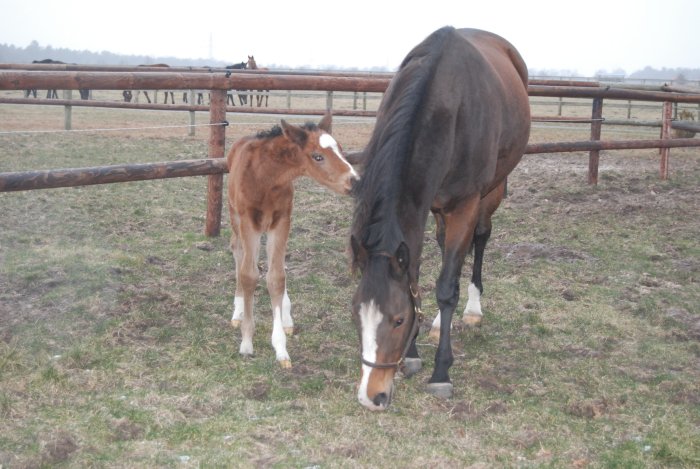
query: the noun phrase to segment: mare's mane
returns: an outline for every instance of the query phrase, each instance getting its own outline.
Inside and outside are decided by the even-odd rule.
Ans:
[[[397,218],[398,204],[401,193],[404,169],[410,161],[415,135],[414,126],[446,43],[456,30],[451,27],[444,27],[434,33],[422,43],[411,51],[402,63],[391,85],[391,93],[386,97],[390,100],[382,104],[375,130],[365,152],[368,157],[363,175],[355,189],[357,199],[352,230],[353,236],[371,252],[383,250],[393,252],[403,238]],[[388,121],[381,118],[388,115]]]

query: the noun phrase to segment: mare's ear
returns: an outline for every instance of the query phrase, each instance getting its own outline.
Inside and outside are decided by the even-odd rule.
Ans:
[[[285,120],[281,119],[281,124],[284,136],[289,140],[303,148],[306,145],[308,137],[306,131],[299,127],[289,124]]]
[[[351,244],[352,256],[352,269],[353,273],[356,273],[358,269],[362,272],[367,262],[368,256],[367,251],[361,244],[354,235],[352,235],[350,240]]]
[[[409,253],[409,249],[407,245],[402,241],[396,251],[394,255],[394,259],[396,264],[395,266],[401,275],[407,271],[410,260]]]
[[[326,111],[326,112],[321,120],[318,125],[319,128],[324,131],[330,134],[331,133],[332,123],[332,115],[330,111]]]

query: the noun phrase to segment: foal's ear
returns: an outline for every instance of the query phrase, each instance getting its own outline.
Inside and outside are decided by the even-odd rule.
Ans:
[[[319,128],[324,131],[330,134],[331,133],[332,123],[332,114],[328,111],[326,111],[326,112],[321,120],[318,125]]]
[[[281,124],[283,131],[284,136],[289,140],[294,143],[295,143],[301,147],[305,146],[307,142],[308,136],[305,130],[299,127],[292,125],[288,123],[282,118]]]

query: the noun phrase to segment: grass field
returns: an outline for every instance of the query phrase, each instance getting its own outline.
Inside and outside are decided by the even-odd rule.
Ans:
[[[657,151],[603,152],[598,187],[586,185],[587,157],[582,153],[526,156],[509,180],[510,195],[496,214],[484,269],[483,328],[453,331],[455,397],[443,401],[422,391],[431,371],[435,346],[424,333],[418,340],[426,369],[410,380],[400,380],[389,412],[371,413],[356,403],[355,386],[359,376],[358,338],[348,310],[355,283],[350,275],[345,251],[353,201],[332,194],[307,180],[299,180],[287,266],[296,330],[288,345],[294,367],[280,370],[269,342],[272,318],[263,281],[257,291],[255,357],[245,360],[238,355],[239,333],[229,327],[235,280],[226,224],[220,238],[203,237],[206,178],[194,178],[0,194],[0,468],[67,467],[572,467],[576,468],[699,467],[700,458],[700,148],[671,151],[671,180],[659,181]],[[206,131],[187,138],[185,128],[145,131],[0,135],[0,171],[198,158],[206,155]],[[153,112],[73,109],[74,128],[185,124],[185,116]],[[0,130],[61,128],[61,108],[4,106],[0,110]],[[440,266],[430,221],[422,267],[423,308],[432,317],[436,312],[434,284]],[[347,150],[361,149],[371,132],[372,122],[336,119],[333,131]],[[532,141],[586,140],[585,127],[537,126]],[[235,116],[228,131],[228,145],[238,136],[268,127],[278,118]],[[605,128],[603,138],[655,138],[653,133]]]

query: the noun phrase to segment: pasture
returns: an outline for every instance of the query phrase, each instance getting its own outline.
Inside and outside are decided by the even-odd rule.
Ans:
[[[287,346],[294,366],[286,371],[279,368],[270,344],[271,316],[263,280],[257,288],[255,357],[239,357],[240,332],[229,328],[235,279],[226,210],[221,238],[203,237],[206,178],[192,178],[0,194],[0,467],[592,467],[697,467],[700,463],[700,149],[672,149],[670,181],[659,180],[657,150],[602,152],[598,187],[586,185],[587,154],[526,155],[509,179],[509,196],[496,214],[484,266],[484,325],[478,330],[454,329],[453,399],[441,400],[422,392],[431,371],[435,345],[422,333],[417,341],[426,368],[411,379],[399,379],[391,408],[383,413],[371,413],[357,403],[355,387],[359,376],[358,338],[348,310],[356,282],[350,275],[346,250],[353,203],[305,179],[298,183],[287,259],[288,287],[296,329]],[[206,156],[206,131],[189,138],[183,128],[144,131],[0,135],[0,171],[198,158]],[[185,124],[184,113],[73,109],[73,129]],[[0,107],[0,130],[61,128],[63,109],[37,106]],[[430,319],[436,314],[434,286],[440,262],[430,221],[422,266],[423,309]],[[332,130],[347,152],[363,148],[372,130],[372,122],[335,118]],[[227,148],[236,137],[271,127],[278,117],[228,115]],[[586,127],[541,126],[534,127],[531,142],[587,139]],[[656,138],[658,131],[603,128],[603,138]],[[460,284],[465,291],[471,269],[469,259]]]

